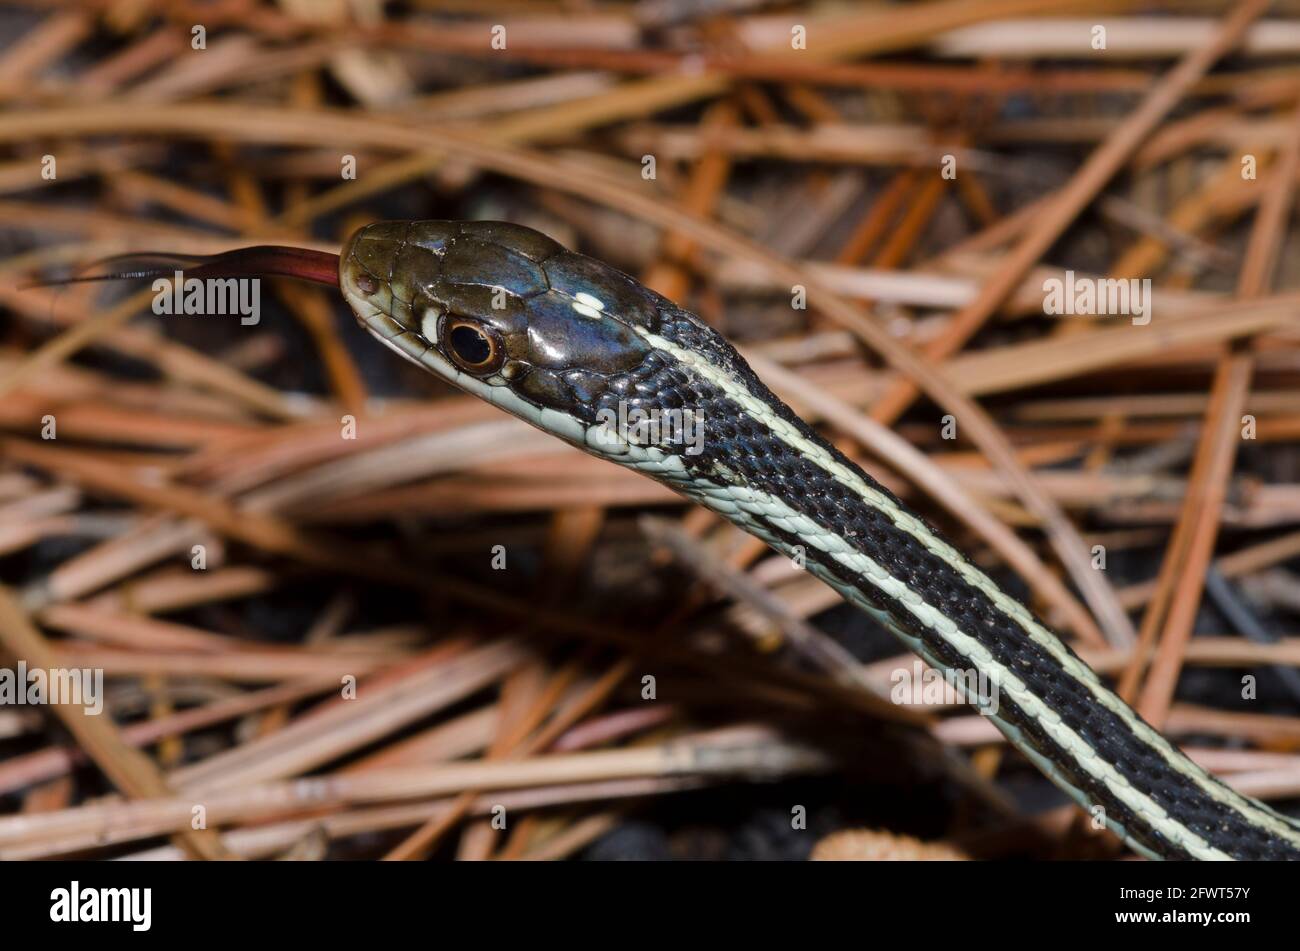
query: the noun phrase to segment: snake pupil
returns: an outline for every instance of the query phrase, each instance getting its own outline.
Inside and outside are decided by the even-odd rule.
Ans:
[[[468,365],[477,366],[485,363],[491,358],[493,350],[491,342],[482,332],[466,325],[455,326],[450,335],[450,343],[457,356]]]

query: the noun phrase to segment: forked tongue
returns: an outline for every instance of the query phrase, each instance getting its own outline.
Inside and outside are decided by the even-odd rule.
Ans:
[[[187,278],[249,278],[279,276],[299,279],[338,287],[338,254],[284,246],[266,245],[237,249],[213,255],[182,255],[165,252],[143,252],[111,256],[92,263],[89,268],[110,268],[108,273],[30,282],[25,287],[57,286],[75,283],[118,280],[129,280],[173,277],[176,270],[183,270]]]

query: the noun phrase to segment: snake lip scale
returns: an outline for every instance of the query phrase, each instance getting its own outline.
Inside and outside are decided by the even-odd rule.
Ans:
[[[1139,853],[1149,857],[1192,859],[1300,859],[1300,823],[1230,789],[1189,760],[1134,712],[1021,603],[1004,592],[937,532],[815,432],[765,386],[731,345],[698,318],[603,262],[570,251],[537,231],[508,222],[386,221],[364,226],[349,239],[339,259],[338,285],[361,326],[396,353],[434,374],[579,448],[657,479],[802,563],[847,600],[879,619],[909,648],[938,669],[977,672],[999,691],[996,725],[1044,774]],[[610,430],[607,420],[629,414],[688,413],[703,424],[703,438],[697,446]]]

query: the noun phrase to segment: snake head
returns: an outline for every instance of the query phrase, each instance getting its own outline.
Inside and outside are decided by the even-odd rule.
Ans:
[[[570,441],[583,442],[583,424],[594,420],[597,403],[642,367],[651,351],[644,335],[657,329],[660,298],[609,265],[570,251],[534,229],[506,222],[384,221],[361,228],[346,243],[339,261],[339,286],[360,324],[393,350],[444,379]]]

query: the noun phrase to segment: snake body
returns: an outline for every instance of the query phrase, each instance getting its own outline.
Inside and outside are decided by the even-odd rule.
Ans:
[[[579,448],[657,479],[800,562],[852,603],[884,623],[903,643],[935,668],[977,673],[998,691],[997,727],[1049,778],[1138,852],[1149,857],[1204,859],[1300,859],[1300,825],[1253,799],[1240,795],[1190,761],[1103,684],[1071,649],[914,513],[821,437],[763,384],[729,342],[699,319],[621,272],[524,227],[506,222],[392,221],[367,225],[349,240],[340,259],[340,288],[361,325],[396,352],[440,377]],[[608,426],[632,412],[687,412],[705,428],[697,445]]]

